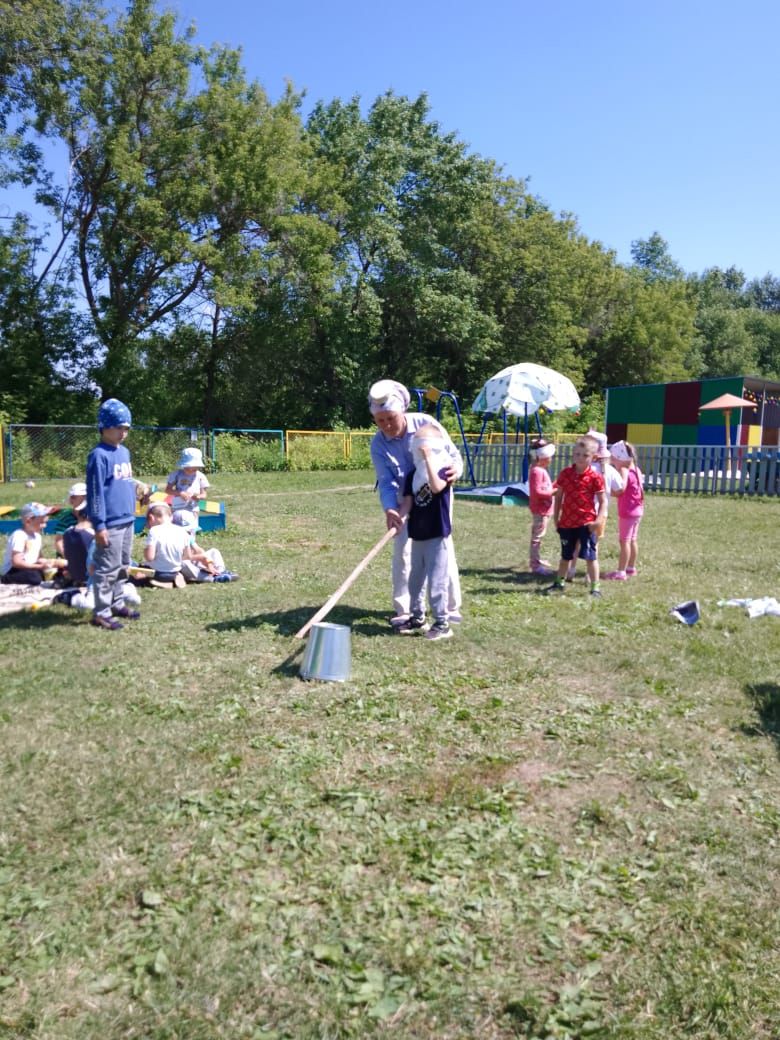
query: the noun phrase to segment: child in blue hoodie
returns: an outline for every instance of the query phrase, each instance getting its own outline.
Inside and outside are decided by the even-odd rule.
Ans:
[[[123,443],[131,426],[130,409],[118,399],[110,398],[102,404],[97,415],[101,441],[90,453],[87,462],[87,511],[95,532],[94,547],[94,594],[95,602],[92,625],[111,631],[124,627],[116,618],[137,619],[141,614],[124,603],[124,592],[133,541],[136,495],[136,483],[133,478],[130,453]]]

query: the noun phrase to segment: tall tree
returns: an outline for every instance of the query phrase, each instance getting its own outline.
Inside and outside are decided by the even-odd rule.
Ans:
[[[647,240],[638,239],[631,243],[631,252],[633,263],[647,281],[666,281],[684,278],[684,273],[682,269],[671,256],[667,241],[657,232],[653,232]]]
[[[83,321],[73,307],[68,291],[55,284],[40,284],[34,266],[35,253],[40,244],[23,219],[17,217],[8,230],[0,231],[0,408],[18,421],[38,422],[82,420],[93,393],[84,375],[83,357],[79,356],[78,345],[84,336]]]
[[[131,0],[127,13],[112,23],[100,16],[79,23],[79,33],[64,23],[55,27],[54,49],[71,59],[27,68],[16,79],[27,106],[36,112],[36,128],[66,142],[70,181],[45,196],[61,220],[62,240],[55,250],[71,249],[80,278],[84,297],[101,350],[94,374],[104,393],[120,393],[143,378],[143,339],[173,326],[175,317],[209,281],[212,294],[226,279],[226,273],[268,236],[268,222],[285,209],[279,183],[288,173],[290,145],[300,138],[300,124],[292,95],[273,107],[259,86],[246,83],[237,54],[220,48],[208,55],[192,45],[190,33],[177,34],[173,13],[157,14],[153,0]],[[199,90],[192,87],[195,71],[206,81]]]

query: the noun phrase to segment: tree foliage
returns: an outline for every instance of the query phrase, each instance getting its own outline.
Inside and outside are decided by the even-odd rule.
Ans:
[[[258,83],[247,80],[238,52],[222,47],[203,49],[151,0],[131,0],[119,14],[91,0],[0,0],[0,182],[28,184],[56,224],[57,235],[16,220],[0,239],[0,353],[4,373],[0,406],[23,418],[52,419],[90,406],[96,394],[124,396],[144,420],[230,426],[316,426],[364,423],[366,385],[391,373],[409,384],[452,388],[468,403],[486,378],[510,363],[530,359],[566,372],[593,408],[605,386],[742,373],[779,374],[780,284],[771,274],[749,283],[736,268],[686,276],[658,231],[633,243],[630,266],[582,234],[573,215],[553,213],[541,199],[432,119],[428,100],[386,93],[365,106],[360,99],[321,101],[303,123],[293,87],[273,103]]]

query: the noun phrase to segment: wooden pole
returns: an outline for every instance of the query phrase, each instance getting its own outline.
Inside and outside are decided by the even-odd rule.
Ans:
[[[312,626],[323,619],[336,604],[341,597],[374,558],[397,533],[397,528],[390,528],[379,541],[359,563],[345,580],[326,602],[299,631],[295,634],[295,638],[300,639],[304,637]]]

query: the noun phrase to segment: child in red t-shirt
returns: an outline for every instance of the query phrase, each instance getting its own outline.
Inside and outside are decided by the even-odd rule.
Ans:
[[[548,471],[551,460],[555,452],[555,446],[541,437],[532,442],[530,453],[531,464],[528,475],[529,507],[532,519],[529,554],[529,569],[536,575],[549,576],[555,574],[555,569],[545,560],[541,559],[541,542],[547,530],[549,519],[553,513],[553,484]]]
[[[573,464],[560,472],[555,483],[553,516],[561,541],[561,556],[555,581],[545,591],[549,593],[564,591],[566,572],[578,545],[579,557],[585,560],[590,587],[590,595],[600,597],[596,533],[606,514],[606,499],[603,477],[590,466],[594,456],[594,443],[590,438],[584,437],[577,440],[573,450]]]

